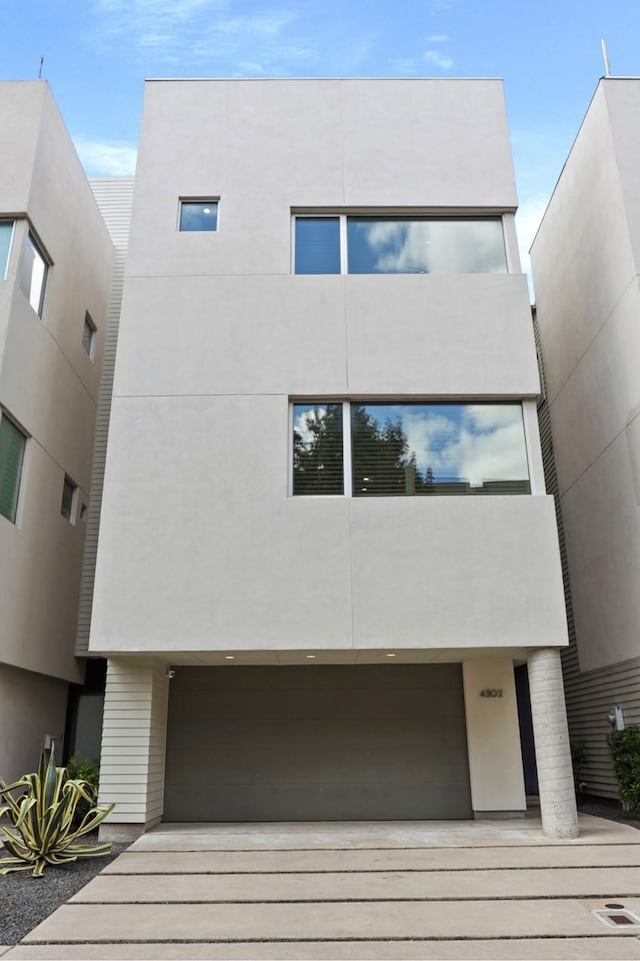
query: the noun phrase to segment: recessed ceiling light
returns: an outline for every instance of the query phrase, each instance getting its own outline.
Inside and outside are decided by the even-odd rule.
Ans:
[[[227,655],[226,654],[225,659],[230,660],[234,660],[235,658],[235,656],[233,655]]]
[[[389,657],[394,657],[397,655],[394,653],[387,653],[386,656]]]
[[[315,659],[316,657],[316,655],[314,654],[309,654],[305,656],[307,657],[305,658],[310,659]]]

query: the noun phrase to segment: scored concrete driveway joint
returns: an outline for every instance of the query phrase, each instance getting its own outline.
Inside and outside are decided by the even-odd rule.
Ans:
[[[158,957],[173,957],[159,946],[172,944],[193,946],[183,957],[203,957],[196,945],[235,946],[233,957],[254,957],[243,945],[264,945],[259,957],[292,957],[288,947],[278,954],[277,945],[306,945],[303,957],[324,957],[312,945],[352,945],[363,958],[364,945],[379,944],[381,949],[367,957],[390,957],[383,944],[402,946],[402,957],[420,957],[412,953],[414,944],[470,944],[466,957],[488,957],[481,945],[542,943],[566,945],[559,957],[616,957],[595,952],[595,947],[613,938],[626,958],[640,958],[637,930],[607,929],[589,913],[616,899],[635,911],[640,905],[640,832],[591,817],[584,822],[589,841],[542,843],[507,825],[480,828],[478,847],[468,842],[474,835],[465,824],[455,844],[432,844],[437,835],[430,825],[426,831],[433,842],[424,846],[414,843],[422,828],[391,831],[406,836],[407,846],[387,844],[383,825],[369,832],[359,824],[349,838],[341,825],[333,836],[325,824],[315,835],[308,825],[303,829],[308,848],[282,848],[283,831],[264,832],[257,848],[245,841],[257,839],[255,828],[244,837],[236,825],[233,832],[234,850],[228,848],[229,831],[197,829],[198,844],[182,828],[180,840],[190,853],[179,849],[176,832],[159,830],[154,839],[126,852],[66,905],[33,931],[7,960],[26,958],[30,949],[44,961],[49,944],[52,957],[81,957],[70,949],[84,945],[89,957],[100,957],[100,944],[107,958],[121,957],[129,944],[138,958],[154,957],[153,945],[158,946]],[[594,945],[582,955],[574,953],[577,944]],[[303,833],[298,829],[289,840],[300,842]],[[452,890],[448,897],[438,893],[439,886]],[[279,863],[281,870],[259,870]],[[341,957],[337,947],[330,957]],[[149,890],[157,900],[149,903]]]

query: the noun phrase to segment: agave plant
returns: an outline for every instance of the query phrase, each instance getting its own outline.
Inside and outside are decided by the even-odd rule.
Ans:
[[[25,775],[10,786],[0,778],[0,817],[7,815],[12,828],[2,825],[4,846],[11,856],[0,859],[0,875],[15,871],[32,871],[32,877],[41,877],[47,864],[61,864],[74,861],[80,858],[107,855],[111,849],[110,842],[92,846],[76,842],[79,838],[94,830],[113,809],[114,804],[94,808],[96,790],[88,781],[70,778],[66,767],[56,767],[53,748],[47,761],[42,751],[38,772]],[[73,825],[77,807],[82,800],[89,802],[90,808],[78,826]],[[23,792],[15,798],[13,792]]]

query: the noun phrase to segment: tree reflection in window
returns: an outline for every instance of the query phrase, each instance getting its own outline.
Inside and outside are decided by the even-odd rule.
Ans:
[[[328,494],[344,494],[344,489],[342,404],[329,404],[294,404],[293,455],[293,495]]]
[[[356,497],[446,494],[530,494],[527,454],[521,404],[371,403],[351,402],[350,407],[350,444],[346,446],[351,456],[352,492]],[[294,404],[293,469],[295,494],[344,494],[343,443],[343,404]]]

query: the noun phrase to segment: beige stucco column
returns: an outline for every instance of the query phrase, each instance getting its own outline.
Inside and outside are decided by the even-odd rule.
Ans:
[[[558,649],[544,648],[530,652],[528,659],[528,670],[543,831],[549,836],[557,838],[572,838],[578,836],[576,803],[560,656]]]
[[[100,828],[100,837],[108,839],[137,836],[160,820],[163,812],[166,730],[169,683],[166,664],[148,659],[119,657],[108,660],[103,727],[99,795],[99,803],[116,802],[116,808]]]
[[[513,664],[511,659],[476,658],[463,662],[463,677],[472,805],[475,817],[506,816],[517,814],[525,815],[526,804]]]

